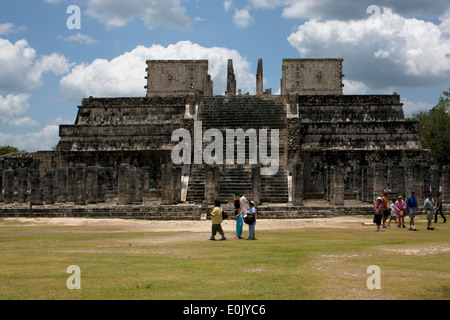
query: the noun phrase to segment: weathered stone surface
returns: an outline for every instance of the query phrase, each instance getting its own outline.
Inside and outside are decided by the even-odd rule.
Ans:
[[[147,197],[156,197],[165,205],[178,203],[181,198],[181,180],[186,185],[184,190],[187,201],[201,203],[206,199],[210,205],[217,198],[224,202],[231,201],[235,193],[246,194],[251,199],[263,202],[287,203],[290,199],[301,208],[301,201],[317,198],[324,199],[335,207],[343,206],[344,200],[352,199],[370,203],[386,189],[395,194],[408,195],[413,188],[421,199],[426,192],[440,190],[448,197],[448,168],[439,176],[439,169],[430,160],[430,151],[422,149],[418,137],[418,122],[405,120],[399,95],[342,95],[342,59],[284,59],[282,68],[281,95],[273,95],[263,91],[262,60],[258,61],[256,80],[256,95],[236,94],[236,78],[231,60],[228,64],[227,81],[227,95],[213,96],[207,61],[148,61],[147,97],[121,98],[83,98],[74,125],[60,125],[60,140],[56,150],[14,154],[0,158],[0,201],[24,201],[27,191],[26,180],[29,179],[30,199],[33,205],[42,205],[44,199],[49,203],[56,194],[56,202],[80,205],[108,202],[132,205],[143,203]],[[170,139],[175,129],[184,129],[191,134],[191,143],[201,143],[201,153],[210,142],[202,138],[206,130],[217,129],[224,138],[224,160],[226,160],[226,130],[258,131],[265,129],[279,133],[278,151],[279,168],[276,174],[269,176],[259,175],[250,159],[250,151],[260,140],[233,141],[235,160],[239,149],[245,153],[245,163],[222,163],[209,167],[204,162],[185,165],[181,179],[181,168],[171,164],[171,151],[177,142]],[[198,136],[194,135],[195,121],[201,121],[202,129]],[[293,188],[289,191],[288,180],[291,174]],[[263,168],[258,154],[256,166]],[[266,145],[269,153],[273,146],[269,141]],[[10,167],[14,174],[5,174]]]

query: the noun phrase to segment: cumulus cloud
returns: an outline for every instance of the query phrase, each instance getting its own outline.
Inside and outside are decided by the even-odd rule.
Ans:
[[[427,112],[432,109],[435,105],[426,102],[420,101],[411,101],[406,98],[402,98],[401,101],[403,104],[403,109],[405,117],[410,118],[414,115],[423,112]]]
[[[303,57],[339,57],[344,58],[344,72],[349,80],[360,82],[374,89],[388,88],[394,86],[431,86],[441,84],[447,81],[450,70],[450,60],[447,55],[450,51],[450,38],[444,36],[440,26],[430,22],[412,18],[405,18],[385,8],[379,18],[379,23],[375,24],[369,19],[344,21],[335,20],[321,21],[313,19],[300,26],[297,31],[291,34],[288,38],[289,43],[300,52]]]
[[[38,57],[35,50],[31,48],[26,40],[20,40],[14,43],[4,39],[0,38],[0,90],[10,93],[15,92],[23,92],[37,87],[42,84],[42,77],[44,73],[51,72],[57,75],[61,75],[69,70],[69,64],[66,58],[62,55],[55,53],[46,56]]]
[[[24,26],[20,26],[18,27],[16,26],[12,23],[0,23],[0,35],[6,35],[10,33],[13,33],[22,32],[26,30],[26,27]]]
[[[436,17],[449,10],[449,5],[447,0],[437,0],[425,2],[421,0],[412,0],[408,1],[400,0],[378,0],[375,2],[372,0],[361,0],[357,1],[351,0],[343,0],[339,1],[329,0],[314,1],[306,0],[249,0],[249,5],[254,8],[263,9],[268,9],[283,8],[282,12],[282,16],[286,18],[311,19],[324,20],[339,20],[362,19],[368,17],[367,8],[372,5],[376,5],[381,8],[386,7],[392,8],[397,13],[404,16],[417,15],[425,17]]]
[[[254,22],[254,20],[252,16],[250,14],[248,10],[249,9],[243,8],[245,9],[235,9],[235,13],[233,19],[234,24],[239,28],[244,28],[248,26]]]
[[[86,14],[91,17],[102,22],[109,28],[120,27],[137,18],[142,19],[148,28],[166,27],[170,28],[183,29],[190,28],[190,19],[186,14],[186,8],[181,5],[181,0],[135,0],[131,1],[115,0],[89,0]]]
[[[231,0],[227,0],[226,2],[225,0],[223,4],[224,8],[224,9],[226,12],[230,10],[228,9],[230,9],[232,5],[232,1]]]
[[[206,48],[188,41],[182,41],[165,47],[158,45],[154,45],[150,47],[140,46],[111,60],[97,59],[89,64],[80,64],[75,66],[70,73],[63,77],[60,82],[61,89],[66,99],[72,101],[79,102],[82,98],[90,96],[101,97],[130,96],[145,96],[146,92],[144,88],[146,84],[145,76],[146,60],[178,60],[182,59],[191,60],[204,59],[209,60],[209,72],[214,82],[214,94],[223,94],[226,88],[227,60],[232,58],[238,87],[245,91],[254,91],[255,81],[255,75],[250,70],[250,64],[237,51],[219,47]]]
[[[0,124],[8,124],[16,126],[32,126],[37,125],[36,121],[26,116],[26,114],[29,108],[29,104],[28,100],[30,96],[29,94],[21,94],[17,95],[9,94],[5,98],[0,94]]]
[[[96,44],[97,42],[97,41],[89,36],[82,33],[75,33],[77,34],[66,37],[61,37],[64,41],[68,42],[72,42],[82,44]]]
[[[58,143],[59,139],[59,125],[55,124],[49,124],[40,131],[23,134],[18,134],[4,133],[0,132],[0,141],[5,145],[11,145],[16,147],[21,150],[25,150],[31,152],[41,150],[49,150]]]

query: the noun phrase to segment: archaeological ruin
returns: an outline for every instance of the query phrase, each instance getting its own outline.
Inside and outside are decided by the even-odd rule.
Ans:
[[[241,93],[233,68],[233,60],[228,60],[226,92],[222,95],[213,95],[213,81],[208,73],[208,60],[147,60],[145,96],[125,98],[83,98],[74,125],[60,125],[60,140],[55,150],[12,154],[0,158],[0,216],[61,216],[116,217],[154,219],[201,219],[215,198],[230,206],[235,193],[243,194],[257,202],[261,218],[307,217],[321,215],[358,214],[372,213],[372,202],[386,190],[393,196],[408,196],[413,188],[421,204],[428,192],[441,192],[443,199],[450,199],[450,173],[448,167],[440,168],[431,161],[429,151],[421,148],[417,122],[405,118],[399,94],[379,95],[343,95],[343,59],[283,59],[280,94],[275,95],[263,85],[263,64],[260,58],[256,72],[256,94]],[[190,162],[174,163],[174,156],[179,156],[180,144],[185,147],[183,156]],[[182,141],[174,132],[189,133],[190,139]],[[266,175],[265,170],[276,161],[276,171]],[[243,137],[230,138],[229,132],[244,133]],[[225,148],[226,141],[236,148]],[[210,163],[206,158],[223,160]],[[244,160],[236,161],[239,155],[244,155]],[[270,156],[272,163],[263,160]]]

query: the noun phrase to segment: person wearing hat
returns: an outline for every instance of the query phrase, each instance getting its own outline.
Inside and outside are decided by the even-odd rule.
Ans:
[[[381,197],[378,197],[375,204],[374,209],[375,214],[373,220],[375,224],[376,222],[377,228],[377,232],[381,231],[380,230],[381,222],[383,214],[382,198]]]
[[[399,227],[405,228],[404,215],[405,217],[406,209],[406,204],[403,200],[401,195],[399,195],[395,204],[397,210],[398,218],[398,227],[401,228]]]
[[[250,209],[248,210],[247,215],[252,215],[254,216],[254,220],[253,223],[249,224],[249,238],[248,236],[247,240],[256,240],[255,237],[255,229],[257,213],[255,206],[255,202],[253,201],[249,201]]]
[[[427,225],[427,230],[434,230],[434,227],[432,227],[433,213],[434,206],[435,204],[431,193],[429,193],[427,198],[424,203],[424,211],[427,215],[428,224]]]
[[[411,192],[411,196],[409,196],[406,203],[409,211],[410,223],[409,228],[407,229],[411,230],[416,231],[414,219],[415,219],[416,213],[418,208],[417,199],[415,195],[415,191],[413,189]]]

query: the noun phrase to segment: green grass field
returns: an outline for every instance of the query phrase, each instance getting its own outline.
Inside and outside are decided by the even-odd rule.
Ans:
[[[257,231],[257,241],[236,240],[229,233],[227,241],[208,241],[208,229],[205,233],[135,232],[118,232],[107,227],[42,225],[13,222],[3,219],[0,224],[0,299],[121,299],[208,300],[225,299],[254,300],[331,299],[450,299],[450,223],[436,225],[436,230],[428,231],[424,220],[419,221],[416,232],[405,229],[390,228],[378,233],[373,226],[341,228],[305,228],[299,229]],[[66,283],[70,275],[66,271],[69,265],[78,265],[81,271],[81,289],[68,290]],[[378,265],[381,271],[381,289],[368,290],[366,282],[369,277],[367,267],[371,265]],[[181,241],[163,241],[175,237],[181,237]]]

